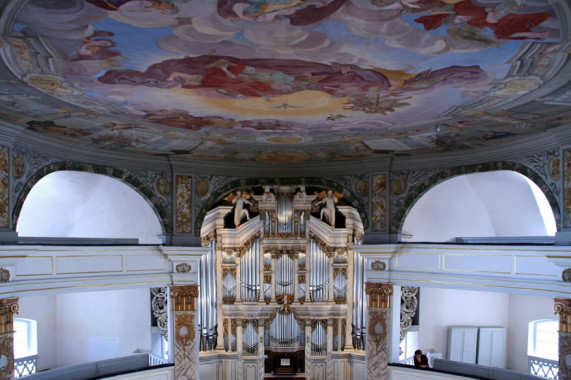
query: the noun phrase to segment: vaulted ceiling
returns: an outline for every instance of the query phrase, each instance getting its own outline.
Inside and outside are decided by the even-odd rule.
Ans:
[[[500,145],[571,124],[570,9],[567,0],[267,0],[34,0],[30,1],[5,1],[2,8],[0,119],[25,135],[36,135],[77,147],[151,155],[171,155],[200,161],[269,162],[287,163],[362,160],[389,155],[421,155],[443,152],[461,152]]]

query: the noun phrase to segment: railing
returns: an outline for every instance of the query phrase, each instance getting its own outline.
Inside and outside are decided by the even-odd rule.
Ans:
[[[414,357],[409,357],[404,359],[403,359],[398,362],[401,364],[410,365],[414,365]]]
[[[70,366],[57,368],[28,375],[25,380],[59,380],[63,379],[70,380],[83,380],[107,377],[115,377],[125,374],[130,373],[129,378],[133,378],[132,372],[146,371],[156,369],[173,366],[171,363],[149,365],[152,363],[165,360],[148,353],[141,354],[135,354],[124,357],[110,359]]]
[[[148,361],[149,366],[154,366],[166,364],[168,363],[168,360],[160,356],[150,353],[148,353],[149,360]]]
[[[33,355],[25,357],[22,358],[14,359],[14,378],[18,378],[30,375],[31,374],[36,373],[37,369],[37,355]]]
[[[553,379],[557,380],[558,376],[559,362],[555,361],[538,357],[528,356],[528,366],[530,374],[548,379]]]

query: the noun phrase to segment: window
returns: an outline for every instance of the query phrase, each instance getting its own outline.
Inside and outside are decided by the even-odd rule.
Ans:
[[[409,330],[406,333],[404,338],[400,344],[400,351],[399,360],[402,361],[413,357],[416,349],[418,349],[418,326],[411,326]]]
[[[537,320],[529,323],[528,344],[528,364],[530,374],[548,379],[558,379],[558,332],[559,322],[556,320]]]
[[[528,355],[531,356],[558,361],[558,334],[559,322],[556,320],[537,320],[529,323],[528,344]]]
[[[20,318],[14,318],[14,327],[15,331],[14,338],[14,355],[15,359],[36,355],[37,355],[37,323],[35,320]]]

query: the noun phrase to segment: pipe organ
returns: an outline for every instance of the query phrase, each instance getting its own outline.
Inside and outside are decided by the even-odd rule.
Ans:
[[[332,196],[330,189],[310,188],[306,191],[304,186],[264,186],[264,188],[237,189],[248,201],[250,219],[235,226],[231,222],[235,206],[230,203],[235,194],[229,194],[225,199],[229,202],[215,207],[206,215],[201,232],[202,237],[210,236],[211,257],[205,258],[201,267],[201,283],[199,320],[204,341],[200,351],[213,351],[239,358],[237,366],[257,367],[260,380],[265,373],[288,374],[302,373],[308,378],[321,378],[316,373],[324,370],[323,359],[329,363],[332,353],[365,349],[358,339],[364,337],[363,278],[360,257],[351,251],[356,236],[362,236],[363,228],[357,212],[349,206],[343,206],[342,202],[322,202],[324,196]],[[320,204],[339,215],[335,227],[328,220],[320,220]],[[229,375],[223,378],[240,378],[241,370],[236,370],[236,376]]]

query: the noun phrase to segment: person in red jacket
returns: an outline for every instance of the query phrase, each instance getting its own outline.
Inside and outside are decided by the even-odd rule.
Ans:
[[[422,350],[417,350],[415,351],[414,360],[414,366],[418,368],[427,368],[429,367],[428,363],[428,359],[426,355],[422,354]]]

